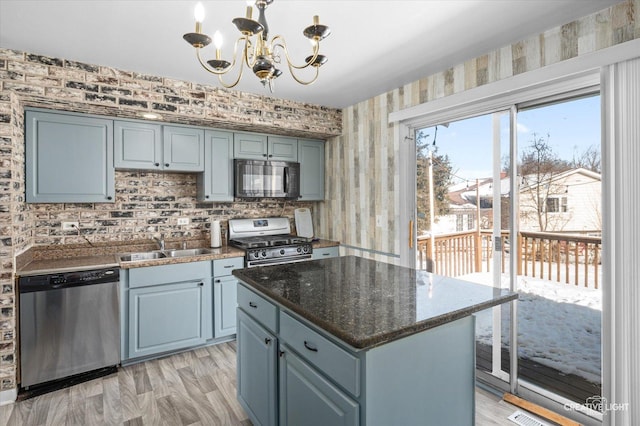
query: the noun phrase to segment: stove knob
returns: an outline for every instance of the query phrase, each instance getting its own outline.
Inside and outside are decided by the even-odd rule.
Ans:
[[[252,256],[257,259],[259,257],[259,253],[260,252],[256,251],[252,253]]]
[[[301,247],[297,247],[297,252],[300,253],[302,252],[302,248]]]
[[[308,252],[309,254],[310,249],[311,248],[307,245],[306,244],[303,248],[303,253],[307,254]]]
[[[279,253],[280,253],[281,256],[284,256],[285,254],[285,250],[283,249],[281,249]]]
[[[266,251],[264,249],[261,253],[262,258],[263,257],[266,257],[267,255]]]

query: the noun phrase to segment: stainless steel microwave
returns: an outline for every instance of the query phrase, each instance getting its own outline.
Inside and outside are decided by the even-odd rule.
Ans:
[[[234,163],[235,189],[235,196],[239,198],[284,198],[295,199],[299,198],[300,192],[300,164],[295,162],[268,161],[236,159]]]

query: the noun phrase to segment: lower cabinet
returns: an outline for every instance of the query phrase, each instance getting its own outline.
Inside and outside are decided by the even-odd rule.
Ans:
[[[254,425],[273,426],[277,425],[277,376],[276,372],[277,348],[276,338],[240,309],[237,314],[237,322],[238,326],[237,333],[237,390],[238,400],[249,416]]]
[[[204,280],[131,289],[129,293],[129,358],[140,357],[197,345],[205,343],[208,337],[206,331],[211,321],[211,284]]]
[[[232,335],[236,333],[236,324],[237,320],[236,316],[237,300],[237,279],[233,276],[228,276],[224,277],[216,277],[213,284],[214,294],[214,337],[217,338]]]
[[[297,425],[316,426],[332,425],[336,426],[359,425],[359,405],[313,369],[285,345],[281,345],[279,367],[279,401],[280,405],[279,422],[280,426],[293,426]]]

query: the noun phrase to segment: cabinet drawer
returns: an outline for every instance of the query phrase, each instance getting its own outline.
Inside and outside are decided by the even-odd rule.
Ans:
[[[296,351],[303,357],[322,371],[354,396],[359,396],[360,388],[360,360],[321,335],[285,313],[280,312],[280,337],[285,343]]]
[[[238,307],[240,308],[256,319],[262,325],[273,332],[277,332],[277,310],[276,306],[272,304],[265,299],[242,285],[238,286]]]
[[[231,275],[231,272],[235,269],[240,269],[244,267],[244,257],[236,257],[234,258],[218,259],[213,261],[214,275],[215,277]]]
[[[201,279],[210,279],[212,274],[210,261],[195,262],[178,264],[152,266],[148,267],[132,268],[129,271],[129,287],[132,288],[171,283],[175,283]]]
[[[339,255],[339,248],[337,247],[325,247],[323,248],[314,248],[312,254],[312,260],[327,258],[338,257]]]

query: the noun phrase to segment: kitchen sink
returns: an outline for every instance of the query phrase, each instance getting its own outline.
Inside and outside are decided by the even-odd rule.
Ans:
[[[138,261],[151,260],[165,258],[168,256],[163,252],[155,251],[153,252],[143,252],[137,253],[123,254],[119,255],[119,260],[127,262],[128,261]]]
[[[123,262],[152,260],[157,259],[174,258],[194,256],[213,253],[213,250],[208,248],[197,248],[195,249],[169,250],[132,253],[118,255],[119,260]]]

